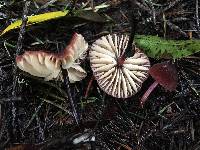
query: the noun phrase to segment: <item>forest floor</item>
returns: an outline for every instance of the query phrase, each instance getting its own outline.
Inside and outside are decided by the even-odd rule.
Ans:
[[[0,37],[0,149],[15,150],[35,150],[39,149],[46,150],[82,149],[145,150],[200,150],[200,54],[196,53],[191,56],[174,60],[175,65],[178,72],[178,84],[175,91],[170,92],[159,86],[150,95],[143,108],[140,107],[140,100],[142,96],[153,82],[153,80],[150,76],[144,83],[140,91],[132,97],[125,99],[118,99],[108,95],[100,89],[96,81],[93,81],[93,77],[88,55],[86,59],[81,65],[87,72],[87,77],[81,81],[70,85],[71,98],[73,99],[75,107],[74,108],[77,112],[78,124],[71,113],[72,109],[62,82],[56,81],[45,81],[41,78],[35,77],[25,73],[16,67],[15,56],[21,54],[27,50],[46,50],[54,52],[58,52],[65,48],[74,32],[82,34],[90,45],[101,36],[114,33],[130,35],[131,30],[130,19],[132,8],[128,0],[92,0],[78,1],[71,2],[67,0],[37,0],[29,2],[8,0],[6,1],[0,1],[0,31],[2,31],[9,25],[17,19],[21,19],[24,15],[27,16],[62,10],[68,10],[72,11],[64,17],[43,22],[9,31]],[[200,5],[198,0],[189,1],[187,0],[137,0],[134,10],[135,14],[133,16],[138,19],[138,23],[135,33],[143,35],[157,35],[166,39],[177,40],[200,39],[199,13]],[[150,58],[151,65],[167,60],[165,59],[158,59]],[[77,17],[75,12],[81,11],[85,11]],[[27,11],[24,11],[26,6]]]

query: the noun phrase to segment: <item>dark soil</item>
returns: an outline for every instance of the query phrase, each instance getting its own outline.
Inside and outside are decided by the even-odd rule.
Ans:
[[[72,16],[75,14],[70,14],[70,16],[29,26],[25,30],[16,29],[11,31],[0,37],[0,136],[0,149],[16,150],[35,149],[49,150],[82,149],[100,149],[155,150],[196,150],[200,149],[200,72],[200,54],[195,54],[192,56],[174,61],[178,72],[178,84],[176,91],[170,92],[158,86],[152,93],[142,109],[139,100],[148,88],[153,82],[151,76],[146,80],[140,92],[128,99],[116,99],[104,93],[99,87],[95,81],[93,81],[86,98],[85,93],[92,76],[88,57],[82,64],[88,74],[86,78],[80,82],[70,85],[70,91],[75,104],[75,108],[78,113],[79,125],[75,122],[73,116],[66,112],[72,110],[69,100],[65,101],[66,88],[63,88],[63,83],[53,81],[47,82],[40,78],[36,78],[17,69],[15,65],[15,58],[16,54],[21,54],[26,50],[49,50],[55,52],[62,50],[67,44],[73,33],[77,32],[82,34],[90,44],[100,37],[109,33],[130,34],[131,28],[129,21],[133,20],[137,21],[136,34],[155,35],[169,39],[200,39],[198,11],[199,7],[198,0],[189,1],[187,0],[138,0],[133,10],[133,8],[128,0],[112,0],[112,1],[94,0],[93,5],[97,6],[105,2],[111,5],[98,11],[102,18],[109,21],[97,20],[93,16],[78,18]],[[53,11],[63,10],[63,8],[80,10],[84,1],[70,2],[63,0],[58,0],[48,6],[45,0],[36,0],[36,2],[31,2],[27,9],[27,15],[38,14]],[[25,3],[22,1],[9,1],[0,1],[0,27],[2,30],[8,25],[16,19],[23,18]],[[80,138],[81,136],[92,137],[86,142],[73,143],[74,139]],[[166,60],[157,60],[150,59],[152,65]],[[23,38],[18,38],[20,33]],[[95,136],[95,141],[90,140]],[[88,5],[92,5],[92,0]]]

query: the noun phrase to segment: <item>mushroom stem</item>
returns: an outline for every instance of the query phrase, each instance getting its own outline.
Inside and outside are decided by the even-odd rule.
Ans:
[[[149,96],[156,87],[158,84],[157,80],[156,82],[155,80],[154,82],[148,89],[144,94],[142,97],[140,101],[140,105],[143,109],[144,102],[145,103]]]
[[[135,35],[137,27],[139,21],[138,16],[134,15],[139,13],[135,13],[137,12],[137,9],[136,0],[130,0],[131,6],[132,11],[130,11],[130,15],[129,20],[131,28],[131,32],[127,47],[125,51],[124,56],[125,58],[133,56],[135,53],[135,47],[133,47],[133,42]]]
[[[117,66],[120,67],[124,64],[125,58],[123,54],[122,56],[117,59]]]
[[[124,56],[125,58],[133,56],[135,53],[135,47],[133,46],[133,42],[135,34],[135,29],[137,25],[137,22],[132,20],[131,18],[130,23],[132,24],[130,37],[128,43],[127,47],[124,53]]]

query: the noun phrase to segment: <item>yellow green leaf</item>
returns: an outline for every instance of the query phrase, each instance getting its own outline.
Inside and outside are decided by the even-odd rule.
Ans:
[[[42,14],[32,16],[28,16],[27,26],[30,25],[46,21],[59,18],[59,17],[63,17],[67,15],[69,11],[67,10],[63,11],[60,11],[50,12]],[[22,20],[20,19],[21,20],[17,20],[11,24],[5,29],[4,29],[0,35],[1,36],[7,32],[13,29],[19,28],[21,25],[22,24]]]

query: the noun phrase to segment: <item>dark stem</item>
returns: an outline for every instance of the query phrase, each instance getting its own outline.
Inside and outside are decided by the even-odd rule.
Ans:
[[[140,105],[143,109],[144,104],[148,98],[149,96],[156,87],[158,84],[157,80],[156,82],[155,80],[154,82],[148,89],[144,94],[141,99],[140,101]]]
[[[137,25],[137,23],[130,20],[131,28],[131,32],[128,43],[127,47],[124,54],[125,57],[133,56],[135,54],[135,50],[133,46],[133,42],[135,34],[135,30]]]
[[[131,27],[131,31],[127,47],[124,53],[124,57],[127,58],[125,57],[130,57],[134,55],[135,53],[135,47],[133,47],[133,42],[135,35],[137,27],[138,21],[139,23],[139,18],[138,9],[135,8],[137,8],[136,1],[137,0],[130,0],[131,6],[131,8],[129,16],[129,22]]]
[[[70,86],[68,74],[67,70],[62,69],[62,73],[64,81],[64,85],[66,90],[68,99],[70,102],[71,107],[72,109],[72,113],[74,118],[77,125],[79,125],[79,121],[76,109],[74,103],[71,93],[70,88],[69,84]]]

